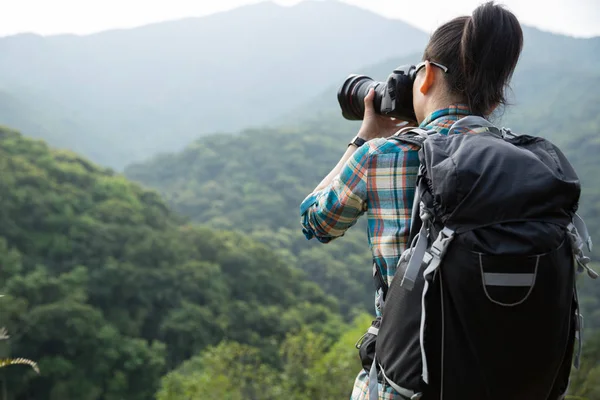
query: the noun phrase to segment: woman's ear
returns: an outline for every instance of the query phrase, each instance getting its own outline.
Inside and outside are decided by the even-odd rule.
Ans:
[[[422,94],[426,95],[432,86],[434,82],[435,78],[435,73],[434,69],[431,64],[427,61],[425,61],[425,76],[421,85],[419,89]]]

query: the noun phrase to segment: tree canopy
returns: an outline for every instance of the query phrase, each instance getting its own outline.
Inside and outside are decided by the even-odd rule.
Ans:
[[[258,349],[264,363],[278,363],[277,347],[291,331],[308,326],[333,341],[342,319],[336,314],[336,300],[305,279],[304,273],[285,262],[266,246],[244,234],[185,224],[170,212],[159,196],[106,169],[100,168],[69,152],[51,150],[42,142],[24,138],[18,132],[0,128],[0,252],[0,292],[4,294],[0,324],[12,334],[1,356],[16,355],[37,361],[42,372],[40,376],[17,367],[4,370],[11,399],[152,399],[163,374],[206,348],[225,339]]]

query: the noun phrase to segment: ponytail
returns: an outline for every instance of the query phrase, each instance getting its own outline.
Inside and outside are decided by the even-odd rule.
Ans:
[[[519,22],[513,13],[491,1],[478,7],[470,17],[458,17],[439,27],[432,36],[424,54],[424,59],[439,62],[447,66],[449,71],[446,77],[451,92],[467,102],[472,112],[477,115],[488,116],[498,104],[505,104],[505,90],[517,64],[523,45],[523,34]]]

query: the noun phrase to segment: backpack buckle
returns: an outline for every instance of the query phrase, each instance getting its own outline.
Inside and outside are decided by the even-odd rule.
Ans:
[[[435,240],[430,249],[430,253],[435,257],[441,259],[443,258],[450,242],[453,240],[455,232],[445,226],[444,228],[439,234],[437,239]]]

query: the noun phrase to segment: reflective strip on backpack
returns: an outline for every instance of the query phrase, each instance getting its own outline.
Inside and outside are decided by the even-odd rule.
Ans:
[[[517,287],[529,287],[533,285],[535,281],[535,274],[527,273],[484,273],[483,277],[485,285],[490,286]]]

